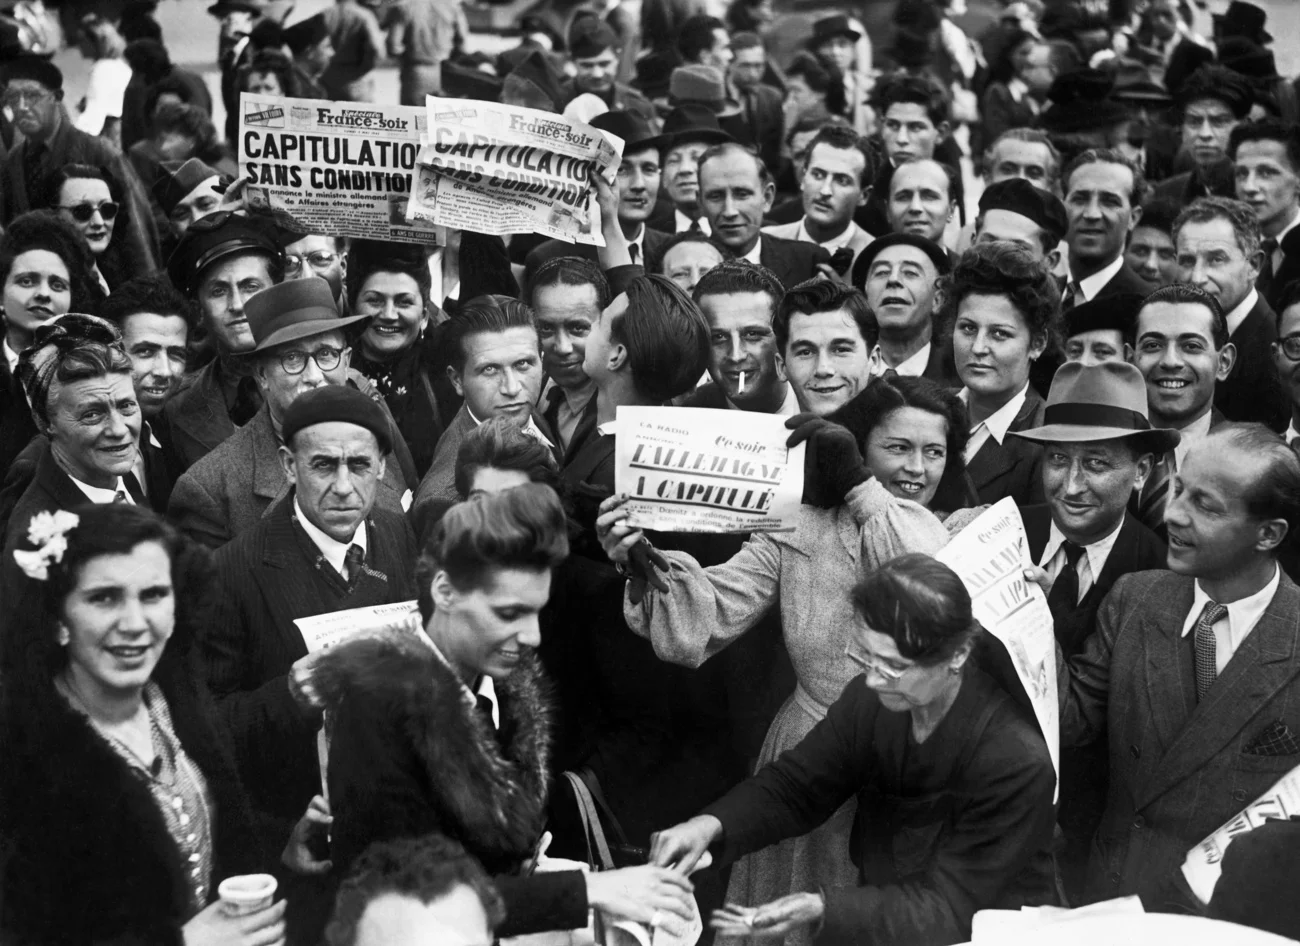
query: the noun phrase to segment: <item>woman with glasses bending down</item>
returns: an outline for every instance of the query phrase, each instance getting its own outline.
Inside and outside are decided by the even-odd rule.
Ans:
[[[750,910],[729,906],[714,913],[711,926],[726,935],[770,939],[812,934],[819,944],[888,943],[931,946],[968,940],[975,911],[1055,902],[1050,857],[1055,776],[1048,750],[1036,722],[970,660],[979,629],[966,588],[951,569],[925,554],[908,554],[893,560],[863,578],[851,592],[856,618],[849,655],[863,670],[800,743],[692,819],[653,836],[651,862],[690,872],[709,848],[720,863],[814,828],[855,795],[859,805],[847,846],[858,871],[858,884],[794,893]]]
[[[82,164],[67,164],[54,173],[49,184],[49,207],[74,226],[85,239],[95,259],[94,274],[103,290],[108,293],[127,280],[151,269],[151,264],[134,254],[126,238],[128,220],[123,187],[109,169]]]

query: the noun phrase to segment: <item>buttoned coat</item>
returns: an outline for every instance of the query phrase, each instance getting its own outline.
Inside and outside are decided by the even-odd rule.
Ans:
[[[1042,425],[1045,403],[1039,394],[1030,386],[1023,404],[1010,425],[1002,443],[998,443],[991,435],[967,463],[967,476],[981,504],[992,504],[1010,495],[1020,506],[1040,502],[1044,499],[1041,471],[1042,444],[1011,436],[1012,432],[1027,430]]]
[[[1089,900],[1139,894],[1149,909],[1177,909],[1189,896],[1179,870],[1188,850],[1230,819],[1300,763],[1300,753],[1287,753],[1288,746],[1267,746],[1260,735],[1283,727],[1300,734],[1300,589],[1283,573],[1276,593],[1253,631],[1246,637],[1202,701],[1197,702],[1192,637],[1180,636],[1194,598],[1194,579],[1165,571],[1146,571],[1121,577],[1098,611],[1097,629],[1079,655],[1059,669],[1062,747],[1078,746],[1100,738],[1107,739],[1110,771],[1106,810],[1094,841],[1089,871]]]
[[[765,236],[774,237],[785,240],[798,241],[803,222],[803,217],[800,220],[784,224],[777,224],[764,227],[762,231]],[[852,271],[852,267],[857,261],[863,250],[873,242],[874,237],[859,227],[858,231],[846,245],[853,251],[853,258],[846,273]],[[802,242],[818,245],[809,240],[803,240]]]
[[[190,537],[211,548],[218,548],[258,523],[278,498],[287,494],[290,487],[279,458],[280,445],[273,428],[268,409],[265,404],[244,427],[236,429],[232,436],[191,468],[175,483],[168,506],[168,517]],[[406,487],[399,465],[391,454],[376,493],[375,507],[402,515],[401,499]]]

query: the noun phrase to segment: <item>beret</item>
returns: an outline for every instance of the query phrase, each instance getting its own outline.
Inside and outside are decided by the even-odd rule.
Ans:
[[[1013,178],[993,183],[986,188],[979,201],[979,210],[982,215],[991,210],[1003,210],[1013,212],[1030,219],[1059,243],[1064,237],[1068,229],[1068,221],[1065,209],[1060,199],[1048,192],[1036,187],[1023,178]]]
[[[891,233],[874,240],[863,249],[854,263],[851,275],[851,284],[861,290],[865,284],[868,271],[873,260],[883,250],[896,245],[906,245],[916,247],[925,253],[935,265],[938,274],[943,275],[949,273],[952,267],[951,260],[946,249],[938,244],[926,238],[911,233]]]
[[[575,58],[588,58],[600,55],[606,49],[618,48],[621,44],[616,33],[602,18],[593,15],[579,17],[574,23],[569,33],[569,47],[570,55]]]
[[[61,91],[63,87],[63,75],[60,69],[45,57],[33,54],[23,54],[0,66],[0,80],[7,83],[17,80],[32,80],[53,91]]]
[[[1122,332],[1126,338],[1134,328],[1138,314],[1142,307],[1145,297],[1136,293],[1122,293],[1098,298],[1077,305],[1064,314],[1066,339],[1088,331],[1115,330]]]
[[[286,411],[281,425],[283,441],[289,445],[297,432],[320,423],[339,422],[352,424],[371,431],[378,441],[381,451],[386,454],[392,450],[391,431],[387,416],[373,399],[346,384],[338,385],[327,385],[304,392],[295,399]]]

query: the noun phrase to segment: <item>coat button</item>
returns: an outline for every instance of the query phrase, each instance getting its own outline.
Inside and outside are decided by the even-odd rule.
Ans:
[[[1136,745],[1131,745],[1130,748],[1131,755],[1136,759],[1140,759],[1141,755],[1141,749]]]
[[[1122,879],[1120,874],[1117,872],[1111,872],[1109,875],[1109,879],[1112,885],[1118,886],[1121,882]]]
[[[1133,828],[1141,830],[1145,825],[1145,821],[1143,817],[1139,815],[1134,818],[1133,823]]]
[[[1245,802],[1248,796],[1246,791],[1242,789],[1233,790],[1232,797],[1235,802]]]

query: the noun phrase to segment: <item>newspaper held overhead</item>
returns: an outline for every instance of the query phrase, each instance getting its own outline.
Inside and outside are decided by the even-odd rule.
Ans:
[[[422,139],[412,197],[406,208],[406,220],[412,224],[434,224],[491,234],[534,233],[571,242],[603,246],[600,216],[590,174],[595,171],[613,182],[625,144],[616,136],[555,113],[468,99],[427,97],[427,135]]]
[[[1181,870],[1190,887],[1202,903],[1208,904],[1221,874],[1223,856],[1230,843],[1238,836],[1258,828],[1271,819],[1286,820],[1293,816],[1300,816],[1300,765],[1289,772],[1265,793],[1188,852]]]
[[[1004,644],[1033,706],[1057,774],[1059,795],[1060,752],[1059,743],[1059,712],[1053,619],[1041,588],[1024,578],[1024,569],[1033,565],[1028,553],[1027,538],[1019,511],[1013,499],[1006,498],[991,506],[936,553],[935,558],[953,568],[971,595],[974,618]]]
[[[789,450],[785,443],[790,434],[783,416],[712,409],[692,409],[687,417],[679,409],[651,407],[619,407],[617,413],[616,492],[628,494],[629,524],[637,528],[664,531],[715,533],[795,530],[803,489],[805,444]]]
[[[317,234],[424,244],[434,242],[436,232],[433,224],[407,221],[407,206],[426,121],[425,108],[293,98],[242,93],[238,147],[239,170],[249,205],[285,210]]]

